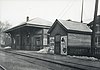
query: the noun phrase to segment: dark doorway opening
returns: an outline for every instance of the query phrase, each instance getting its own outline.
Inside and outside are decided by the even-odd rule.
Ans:
[[[56,54],[60,54],[61,52],[61,37],[58,33],[55,37],[55,42],[54,53]]]

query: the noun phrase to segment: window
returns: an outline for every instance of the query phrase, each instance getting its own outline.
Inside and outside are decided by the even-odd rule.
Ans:
[[[97,46],[100,46],[100,36],[97,36],[96,38],[96,42]]]
[[[41,44],[40,41],[40,37],[36,37],[35,45],[36,43],[36,45],[40,45]]]

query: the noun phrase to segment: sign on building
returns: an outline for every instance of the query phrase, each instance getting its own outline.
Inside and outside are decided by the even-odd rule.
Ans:
[[[61,54],[63,55],[67,55],[67,36],[61,36]]]
[[[54,37],[50,37],[50,50],[51,48],[50,52],[54,53]]]

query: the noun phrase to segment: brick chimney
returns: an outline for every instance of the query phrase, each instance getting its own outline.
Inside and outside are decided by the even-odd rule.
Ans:
[[[26,22],[29,21],[29,17],[27,15],[26,20]]]

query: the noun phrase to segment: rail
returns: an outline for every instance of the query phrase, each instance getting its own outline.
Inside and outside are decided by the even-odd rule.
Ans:
[[[0,70],[6,70],[6,68],[1,65],[0,66]]]

